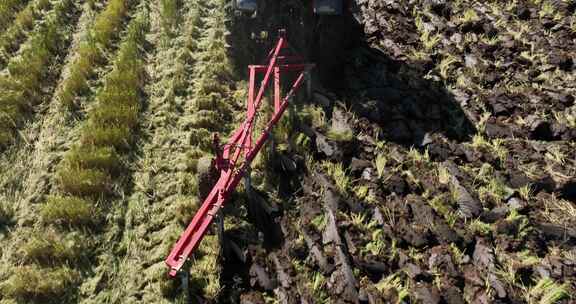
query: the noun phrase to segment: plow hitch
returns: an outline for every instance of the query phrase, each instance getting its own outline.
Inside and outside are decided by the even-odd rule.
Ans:
[[[169,276],[175,277],[200,243],[218,212],[226,202],[244,175],[248,174],[251,163],[270,136],[272,130],[282,116],[295,94],[301,87],[305,81],[309,79],[308,73],[315,65],[302,63],[303,59],[295,54],[291,54],[285,31],[281,30],[276,44],[267,57],[268,65],[249,65],[249,87],[246,108],[246,117],[244,121],[232,134],[227,143],[220,148],[219,136],[215,135],[214,140],[214,148],[216,156],[216,167],[219,172],[219,178],[188,226],[171,251],[165,262],[169,268]],[[261,110],[261,106],[264,95],[271,82],[273,83],[273,113],[262,131],[255,130],[255,121]],[[287,94],[282,97],[281,78],[288,73],[295,73],[296,77]],[[257,86],[257,78],[263,75],[263,80]]]

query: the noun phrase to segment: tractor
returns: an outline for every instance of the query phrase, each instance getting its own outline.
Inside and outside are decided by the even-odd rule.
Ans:
[[[314,14],[319,15],[342,15],[344,8],[344,0],[311,0]],[[235,10],[242,13],[253,14],[258,11],[258,6],[259,0],[233,0],[233,5]]]

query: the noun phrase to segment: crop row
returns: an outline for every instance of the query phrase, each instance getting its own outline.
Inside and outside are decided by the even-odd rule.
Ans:
[[[27,33],[33,29],[35,21],[42,17],[45,14],[42,12],[52,7],[50,0],[35,0],[31,2],[22,10],[16,15],[12,25],[0,34],[0,67],[3,67],[9,60],[12,55],[18,51],[20,44],[24,41],[27,36]]]
[[[184,114],[179,122],[180,128],[186,130],[187,136],[186,143],[191,145],[184,158],[193,172],[180,172],[183,187],[181,191],[184,195],[175,201],[169,198],[167,200],[176,210],[176,216],[169,220],[176,223],[170,231],[170,236],[163,241],[162,247],[165,251],[171,248],[190,220],[202,199],[201,186],[198,178],[202,173],[197,170],[198,165],[202,168],[204,160],[210,159],[202,156],[211,154],[206,143],[211,139],[210,131],[202,127],[206,127],[215,131],[224,125],[222,121],[212,124],[208,121],[213,117],[218,116],[216,108],[205,109],[200,113],[197,104],[199,99],[210,94],[210,90],[205,85],[212,79],[214,84],[218,83],[216,73],[210,74],[206,73],[207,69],[212,65],[226,62],[226,57],[221,57],[219,61],[209,56],[210,52],[218,52],[215,42],[217,38],[209,34],[217,27],[222,28],[223,24],[218,23],[222,13],[213,1],[194,1],[188,14],[185,31],[184,50],[180,58],[180,68],[176,70],[172,89],[174,94],[185,99]],[[220,290],[218,258],[219,252],[219,244],[215,235],[207,235],[190,266],[193,270],[190,277],[193,293],[202,294],[208,299],[215,299],[218,295]],[[164,267],[158,276],[162,292],[167,297],[173,297],[179,282],[174,280],[166,281]],[[226,87],[226,83],[221,83],[222,87]]]
[[[191,1],[183,4],[182,13],[184,24],[166,28],[179,14],[173,11],[175,3],[162,2],[157,4],[160,20],[155,26],[164,33],[161,37],[155,36],[159,50],[155,57],[154,75],[159,76],[151,88],[149,114],[152,118],[147,131],[153,135],[153,140],[143,145],[142,171],[136,172],[133,178],[138,187],[129,199],[126,222],[129,222],[132,230],[124,231],[125,242],[131,242],[125,259],[123,258],[121,273],[131,268],[144,275],[139,277],[141,290],[129,291],[111,291],[115,294],[121,293],[128,297],[141,296],[144,302],[157,303],[177,302],[182,299],[176,295],[182,281],[167,278],[164,259],[190,220],[202,199],[202,187],[199,181],[204,171],[202,167],[209,162],[211,132],[229,132],[228,119],[232,112],[227,105],[220,107],[218,103],[233,102],[234,79],[224,45],[225,20],[224,1],[208,1]],[[190,262],[190,287],[195,294],[203,294],[206,299],[216,299],[221,292],[219,257],[220,247],[217,236],[210,233],[206,237]],[[122,280],[127,284],[135,279],[132,274]],[[166,62],[160,58],[174,56],[177,60]]]
[[[113,69],[105,80],[104,87],[97,97],[97,103],[88,113],[88,119],[81,130],[81,138],[80,143],[67,152],[56,171],[58,189],[63,195],[51,195],[41,207],[39,213],[42,224],[47,227],[45,232],[31,234],[21,251],[26,266],[19,267],[5,285],[4,290],[9,297],[42,303],[47,302],[61,302],[76,294],[73,287],[82,281],[82,274],[89,269],[98,240],[92,236],[103,228],[106,202],[112,195],[112,183],[122,178],[121,159],[133,134],[140,105],[140,90],[143,80],[143,66],[141,46],[148,23],[147,16],[142,14],[131,22],[126,37],[119,50]],[[96,133],[100,141],[93,140]],[[122,130],[119,137],[117,130]]]
[[[9,23],[13,21],[14,17],[19,10],[29,1],[27,0],[7,0],[0,3],[0,28],[5,28]]]
[[[233,80],[233,72],[226,52],[224,35],[226,30],[224,22],[225,16],[223,12],[218,12],[218,8],[211,8],[210,17],[206,19],[206,29],[198,43],[199,52],[194,58],[195,66],[194,73],[196,77],[192,85],[193,101],[193,116],[189,124],[193,131],[190,142],[205,151],[210,151],[211,138],[209,137],[210,132],[221,132],[228,131],[225,122],[232,120],[230,104],[234,103],[234,95],[229,83]]]
[[[130,24],[127,39],[120,48],[117,60],[113,71],[107,76],[103,90],[96,96],[97,104],[88,113],[88,120],[82,129],[81,144],[70,151],[64,161],[65,165],[59,170],[58,174],[62,189],[68,193],[80,196],[99,196],[103,194],[110,194],[110,183],[113,177],[120,169],[119,154],[129,150],[132,142],[132,135],[137,125],[140,108],[141,88],[143,84],[143,66],[141,50],[139,48],[143,40],[147,22],[141,18]]]
[[[163,34],[153,42],[158,49],[154,57],[154,75],[159,76],[154,85],[150,87],[150,116],[164,119],[151,119],[148,131],[153,134],[153,141],[143,145],[142,171],[135,174],[133,178],[139,186],[129,199],[126,221],[132,223],[132,231],[125,231],[124,235],[137,240],[131,241],[124,265],[127,269],[136,269],[135,273],[145,274],[140,277],[142,290],[128,291],[111,291],[115,293],[121,293],[130,298],[137,294],[141,296],[143,301],[153,303],[167,303],[181,300],[180,296],[175,299],[181,281],[167,278],[164,259],[191,217],[198,204],[198,189],[195,168],[199,157],[206,153],[190,142],[189,135],[197,130],[191,126],[189,122],[196,119],[195,95],[197,87],[193,84],[203,75],[199,70],[201,66],[213,64],[206,55],[210,44],[207,37],[209,19],[214,18],[216,10],[212,1],[191,1],[178,8],[177,1],[164,1],[156,4],[160,21],[154,25]],[[194,271],[191,275],[190,283],[194,293],[203,293],[209,298],[216,298],[220,289],[217,259],[219,252],[218,239],[214,236],[207,236],[199,253],[195,258]],[[180,26],[174,21],[182,14],[184,23]],[[136,279],[132,274],[122,280],[127,283]],[[177,60],[166,62],[161,58],[174,56]],[[149,193],[154,193],[153,201],[146,202]],[[146,210],[142,210],[142,204],[147,206]],[[146,231],[146,236],[142,235],[142,231]],[[173,27],[165,26],[174,23]],[[168,148],[164,143],[170,143]]]
[[[10,61],[8,68],[9,74],[0,75],[0,148],[5,147],[14,141],[15,131],[32,111],[33,107],[42,101],[43,93],[43,86],[50,78],[52,65],[63,50],[62,46],[68,43],[70,38],[66,30],[71,12],[75,6],[73,1],[66,0],[58,3],[46,22],[33,35],[19,56]]]
[[[111,49],[130,7],[134,1],[130,0],[110,0],[106,8],[96,17],[93,29],[81,46],[77,57],[71,68],[68,76],[62,83],[57,94],[60,103],[66,107],[71,108],[75,106],[75,98],[80,94],[88,90],[88,81],[93,75],[96,67],[102,65],[106,62],[105,51]]]
[[[192,96],[191,105],[187,111],[189,116],[182,125],[189,132],[188,141],[194,148],[189,151],[187,156],[189,165],[197,170],[196,175],[193,182],[189,182],[189,192],[198,196],[199,201],[193,201],[188,203],[201,203],[207,190],[203,188],[212,186],[203,181],[212,151],[212,133],[217,132],[226,135],[234,126],[233,105],[243,102],[238,102],[235,87],[235,79],[232,66],[226,51],[225,34],[227,30],[225,20],[226,20],[225,1],[216,0],[207,2],[199,1],[197,5],[198,12],[191,21],[191,30],[192,34],[186,45],[193,55],[183,59],[193,66],[190,92]],[[220,267],[218,261],[220,246],[216,235],[207,235],[195,255],[194,260],[190,265],[191,271],[192,288],[198,293],[202,293],[206,299],[216,299],[221,291],[220,278]],[[193,215],[193,211],[197,206],[189,206],[181,208],[183,214],[178,215],[185,225],[191,220],[184,215]]]
[[[147,22],[143,16],[132,22],[128,30],[128,37],[121,47],[113,71],[107,76],[103,90],[97,95],[97,104],[88,113],[88,118],[81,131],[80,143],[68,152],[57,171],[58,182],[62,191],[72,196],[65,198],[48,201],[47,209],[53,209],[53,214],[66,214],[57,210],[63,208],[69,210],[83,210],[85,206],[93,206],[95,201],[106,197],[112,194],[112,184],[115,178],[122,172],[121,157],[130,147],[134,131],[136,127],[140,108],[141,89],[143,81],[143,69],[142,54],[139,48],[144,38]],[[63,218],[54,217],[55,222],[63,221],[67,224],[78,223],[87,223],[92,218],[91,214],[88,218],[75,218],[72,222]]]
[[[170,193],[178,193],[181,186],[182,169],[176,167],[188,146],[182,134],[174,129],[183,116],[173,105],[184,100],[183,96],[174,94],[172,88],[179,72],[174,68],[180,65],[179,55],[184,50],[182,37],[187,37],[181,30],[185,25],[176,24],[170,29],[165,27],[166,18],[179,18],[180,13],[185,16],[192,1],[178,6],[176,11],[169,14],[164,10],[169,8],[159,1],[150,3],[151,34],[147,43],[146,67],[150,77],[143,89],[147,102],[142,112],[138,139],[133,143],[139,156],[132,165],[134,169],[130,177],[130,184],[125,187],[125,194],[121,199],[122,204],[116,204],[107,213],[116,215],[122,222],[108,224],[106,239],[112,233],[117,232],[118,239],[101,253],[106,257],[106,263],[98,267],[96,276],[112,274],[116,276],[110,287],[90,297],[91,301],[99,303],[109,298],[120,299],[124,302],[161,303],[173,302],[163,298],[157,281],[164,281],[166,274],[163,260],[165,256],[163,247],[153,245],[164,241],[163,232],[176,225],[170,225],[172,204],[163,199]],[[105,255],[112,251],[121,253],[111,257]],[[169,149],[161,143],[171,142]],[[134,286],[134,288],[124,288],[124,286]],[[175,60],[166,60],[166,58],[175,58]],[[136,287],[132,282],[138,282]],[[175,8],[170,4],[171,9]]]
[[[62,58],[70,42],[70,27],[78,21],[79,4],[72,0],[63,0],[54,5],[53,11],[47,14],[42,24],[37,27],[17,58],[11,60],[8,73],[1,76],[0,105],[1,124],[0,133],[3,137],[3,145],[12,142],[12,136],[17,128],[33,111],[34,106],[41,102],[45,101],[60,70],[59,58]],[[57,267],[46,257],[55,256],[63,257],[74,251],[76,247],[70,245],[78,238],[75,234],[66,239],[60,239],[50,230],[38,231],[30,228],[25,224],[11,234],[17,250],[3,252],[15,259],[14,264],[27,266],[13,268],[5,264],[12,274],[8,279],[4,278],[0,287],[3,299],[12,298],[22,301],[38,296],[38,301],[46,303],[51,302],[50,296],[57,290],[59,285],[75,279],[75,274],[64,267]],[[22,177],[18,182],[24,184],[26,179]],[[38,270],[42,267],[47,267],[42,271]],[[59,284],[53,284],[56,279]]]

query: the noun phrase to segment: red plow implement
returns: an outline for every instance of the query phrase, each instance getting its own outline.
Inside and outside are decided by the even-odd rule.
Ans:
[[[268,65],[249,65],[249,78],[250,82],[247,101],[246,120],[238,127],[229,140],[222,148],[217,148],[216,167],[220,172],[220,176],[217,182],[170,253],[166,260],[171,278],[176,276],[192,253],[198,246],[206,233],[208,228],[223,205],[228,199],[244,175],[249,170],[250,165],[269,137],[272,129],[278,122],[288,106],[290,101],[303,84],[309,71],[313,68],[312,64],[301,63],[304,59],[296,55],[290,55],[288,43],[286,39],[285,31],[281,31],[274,49],[268,54]],[[255,121],[261,107],[263,96],[273,79],[274,107],[274,112],[264,128],[259,134],[254,134]],[[293,73],[297,75],[286,96],[282,97],[281,76],[287,73]],[[264,75],[259,87],[256,86],[257,77]],[[219,146],[218,136],[214,136],[215,147]]]

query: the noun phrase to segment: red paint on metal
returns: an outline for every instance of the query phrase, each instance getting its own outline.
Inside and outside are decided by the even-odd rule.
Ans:
[[[302,60],[302,57],[291,55],[281,55],[289,49],[284,30],[280,32],[280,36],[275,46],[268,55],[268,65],[249,65],[249,78],[250,82],[247,103],[247,115],[245,120],[233,134],[221,151],[217,147],[216,166],[220,172],[220,176],[217,182],[170,253],[165,262],[169,268],[169,275],[173,277],[180,271],[186,261],[198,246],[206,233],[209,226],[220,209],[232,193],[249,167],[251,163],[266,142],[273,128],[278,122],[288,106],[291,99],[301,86],[304,80],[304,75],[314,66],[310,64],[293,63],[294,60]],[[274,81],[274,113],[254,144],[252,139],[253,135],[255,120],[265,92],[273,75]],[[281,97],[281,74],[296,71],[298,75],[289,92],[285,97]],[[264,72],[264,76],[260,86],[256,86],[256,77]],[[215,133],[214,140],[215,147],[220,145],[218,137]]]

